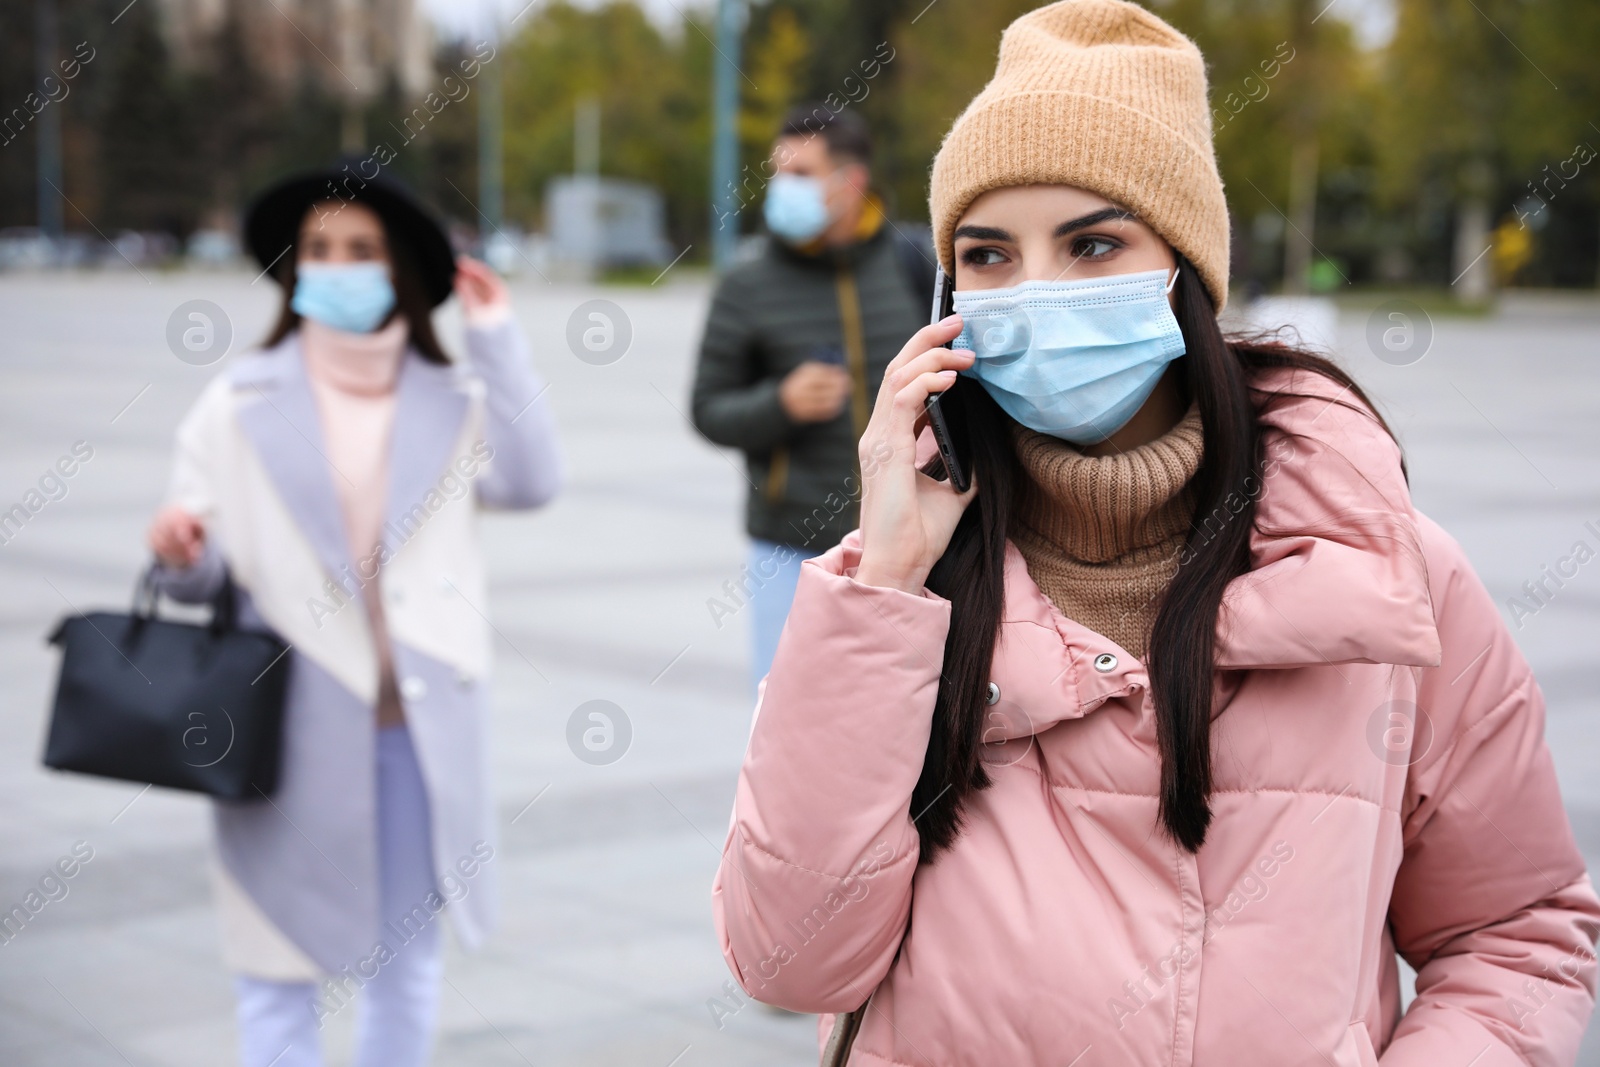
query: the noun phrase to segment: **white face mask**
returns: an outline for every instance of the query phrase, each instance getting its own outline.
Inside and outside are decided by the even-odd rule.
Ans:
[[[377,262],[333,263],[307,262],[296,266],[296,285],[290,307],[297,313],[336,329],[358,333],[367,333],[376,329],[395,307],[396,297],[387,265]]]
[[[1036,431],[1083,446],[1103,442],[1128,422],[1150,396],[1167,365],[1185,353],[1185,341],[1167,298],[1178,275],[1159,270],[1064,282],[1036,281],[1005,289],[957,291],[953,308],[963,316],[963,330],[951,347],[975,352],[973,365],[959,373],[976,379],[1014,420]]]
[[[827,183],[824,179],[779,172],[769,182],[762,212],[768,229],[775,235],[794,244],[805,244],[819,237],[832,222],[826,202]]]

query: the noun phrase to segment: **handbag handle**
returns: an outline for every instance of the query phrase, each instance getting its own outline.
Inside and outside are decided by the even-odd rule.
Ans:
[[[156,617],[158,594],[156,586],[156,562],[152,561],[141,573],[135,588],[132,609],[132,615],[137,623]]]
[[[212,611],[209,627],[213,634],[237,628],[237,590],[229,570],[224,565],[221,583],[209,601]],[[132,613],[136,629],[140,623],[156,618],[159,596],[156,578],[157,561],[152,561],[142,572],[135,589]]]
[[[216,633],[237,628],[237,596],[235,584],[229,571],[224,567],[220,586],[211,601],[212,610],[211,631]]]

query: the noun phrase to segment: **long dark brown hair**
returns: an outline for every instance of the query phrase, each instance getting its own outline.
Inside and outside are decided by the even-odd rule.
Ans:
[[[403,316],[408,325],[411,343],[425,359],[438,364],[452,363],[433,330],[431,315],[433,306],[426,293],[412,248],[383,222],[396,299],[396,308],[386,320],[385,324],[396,315]],[[296,282],[296,266],[299,244],[297,232],[295,244],[278,262],[272,272],[284,292],[279,317],[261,346],[269,350],[298,328],[301,318],[291,305]]]
[[[1168,835],[1191,853],[1202,847],[1210,821],[1211,764],[1210,745],[1218,613],[1226,586],[1250,568],[1249,535],[1256,524],[1256,497],[1247,484],[1264,467],[1262,415],[1273,403],[1297,394],[1259,390],[1253,383],[1264,372],[1285,367],[1323,375],[1344,387],[1361,404],[1339,402],[1369,414],[1388,430],[1372,403],[1344,370],[1322,356],[1264,337],[1224,339],[1213,303],[1197,272],[1181,256],[1175,310],[1187,351],[1176,365],[1182,390],[1197,404],[1203,428],[1203,459],[1191,486],[1195,508],[1184,556],[1161,599],[1150,635],[1148,660],[1161,764],[1159,820]],[[956,446],[969,456],[979,493],[958,524],[946,551],[931,571],[925,585],[950,601],[952,614],[928,749],[912,799],[925,862],[953,843],[960,831],[964,801],[990,782],[980,758],[987,689],[1004,599],[1003,572],[1009,516],[1014,495],[1024,476],[1013,448],[1011,421],[976,381],[962,377],[951,387],[946,405]],[[1243,509],[1226,508],[1230,521],[1204,526],[1232,494]],[[936,458],[924,470],[943,473]]]

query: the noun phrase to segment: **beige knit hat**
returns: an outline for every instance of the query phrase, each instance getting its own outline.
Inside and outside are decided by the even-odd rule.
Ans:
[[[931,176],[930,211],[938,254],[947,271],[953,269],[953,232],[961,215],[980,194],[995,188],[1031,184],[1066,184],[1089,190],[1128,208],[1193,263],[1220,311],[1226,299],[1229,257],[1229,218],[1213,149],[1204,60],[1194,43],[1149,11],[1124,0],[1060,0],[1020,17],[1004,31],[995,75],[952,126],[935,159]]]

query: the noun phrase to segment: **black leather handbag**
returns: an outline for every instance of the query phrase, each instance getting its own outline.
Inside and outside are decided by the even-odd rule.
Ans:
[[[96,612],[64,617],[48,640],[64,650],[43,763],[53,768],[201,792],[223,799],[244,800],[272,794],[277,782],[289,664],[288,646],[273,634],[237,628],[235,583],[227,575],[212,602],[211,623],[200,625],[157,618],[154,571],[142,577],[131,614]]]

